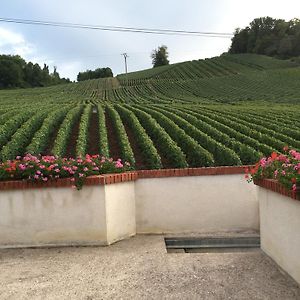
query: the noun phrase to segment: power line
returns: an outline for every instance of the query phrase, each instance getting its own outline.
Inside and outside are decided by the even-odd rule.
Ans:
[[[213,37],[226,38],[230,38],[234,35],[232,33],[216,32],[193,31],[179,30],[163,29],[145,28],[127,27],[115,26],[93,25],[81,24],[75,23],[55,22],[51,21],[29,20],[25,19],[5,18],[0,18],[0,22],[15,23],[19,24],[36,25],[48,26],[57,27],[71,28],[82,29],[89,29],[105,31],[124,32],[129,32],[149,34],[167,35],[188,36],[200,36]]]
[[[105,53],[98,53],[100,54],[88,55],[74,56],[70,56],[52,57],[43,60],[44,62],[52,64],[54,63],[58,63],[62,61],[64,62],[67,60],[73,60],[92,59],[96,59],[96,58],[108,56],[109,57],[116,57],[120,55],[121,54],[119,53],[109,53],[111,54]],[[186,53],[192,54],[196,54],[196,52],[199,56],[199,50],[188,51],[182,50],[172,50],[172,54],[188,54]],[[149,51],[145,51],[141,52],[130,52],[128,53],[132,56],[149,54]],[[216,50],[212,48],[210,49],[205,49],[208,50]],[[123,53],[121,55],[124,56]]]

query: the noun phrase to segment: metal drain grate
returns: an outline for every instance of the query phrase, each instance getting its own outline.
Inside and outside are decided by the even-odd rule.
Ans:
[[[193,253],[223,252],[236,252],[251,251],[255,251],[260,248],[260,239],[259,235],[254,237],[207,237],[201,238],[173,237],[165,238],[165,242],[168,253],[176,253],[180,252]]]

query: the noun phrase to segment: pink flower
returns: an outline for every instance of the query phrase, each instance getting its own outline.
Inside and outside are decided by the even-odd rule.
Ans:
[[[86,166],[83,170],[83,171],[87,172],[89,170]]]
[[[264,167],[262,168],[266,167],[267,163],[267,159],[265,157],[261,159],[260,162],[261,167]]]
[[[61,171],[58,169],[53,170],[57,173],[59,173]]]
[[[40,165],[40,167],[39,165],[40,169],[45,169],[45,165]]]
[[[289,149],[289,147],[287,145],[283,147],[283,151],[287,152]]]
[[[19,169],[23,171],[24,170],[26,169],[26,165],[22,164],[20,164],[19,167]]]
[[[84,177],[84,174],[80,173],[79,172],[79,177]]]
[[[117,160],[119,161],[116,161],[115,166],[117,168],[122,168],[123,167],[123,163],[122,165],[121,161]]]

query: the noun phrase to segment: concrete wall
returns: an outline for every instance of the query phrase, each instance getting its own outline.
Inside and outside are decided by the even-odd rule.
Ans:
[[[235,175],[197,176],[140,179],[135,183],[136,191],[136,211],[137,233],[166,233],[201,232],[241,230],[250,229],[259,229],[259,219],[258,202],[256,198],[255,186],[246,182],[242,174]]]
[[[106,210],[107,232],[107,240],[109,244],[127,237],[132,236],[136,234],[135,201],[135,197],[134,182],[126,182],[124,183],[119,183],[106,186]]]
[[[260,223],[261,245],[262,249],[272,258],[288,273],[300,284],[300,201],[297,201],[290,198],[268,190],[264,188],[258,187],[257,189],[260,211]]]
[[[0,247],[38,246],[65,245],[106,245],[123,238],[135,234],[135,223],[134,182],[125,182],[112,185],[85,186],[82,190],[78,191],[69,187],[65,188],[56,188],[34,189],[0,191]]]
[[[85,186],[80,191],[74,190],[69,187],[51,188],[2,190],[0,194],[0,247],[63,245],[106,245],[138,233],[166,233],[205,232],[255,229],[259,229],[258,205],[254,186],[246,183],[242,174],[234,175],[191,176],[141,179],[119,183]]]

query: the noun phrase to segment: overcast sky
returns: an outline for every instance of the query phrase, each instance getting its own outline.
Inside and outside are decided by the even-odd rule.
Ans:
[[[1,4],[0,17],[76,23],[99,25],[152,28],[197,31],[232,32],[238,27],[244,27],[257,17],[269,16],[289,20],[296,17],[300,19],[300,0],[253,0],[249,1],[225,0],[155,0],[148,1],[134,0],[108,0],[2,0]],[[129,72],[151,67],[150,52],[162,44],[168,45],[170,63],[216,56],[228,50],[230,39],[223,38],[149,35],[138,33],[129,33],[107,32],[92,30],[63,28],[7,23],[0,22],[0,54],[18,54],[27,60],[40,63],[46,62],[50,67],[57,66],[60,75],[74,80],[78,72],[99,67],[111,67],[115,75],[124,72],[124,60],[120,53],[127,52],[129,56],[128,63]]]

